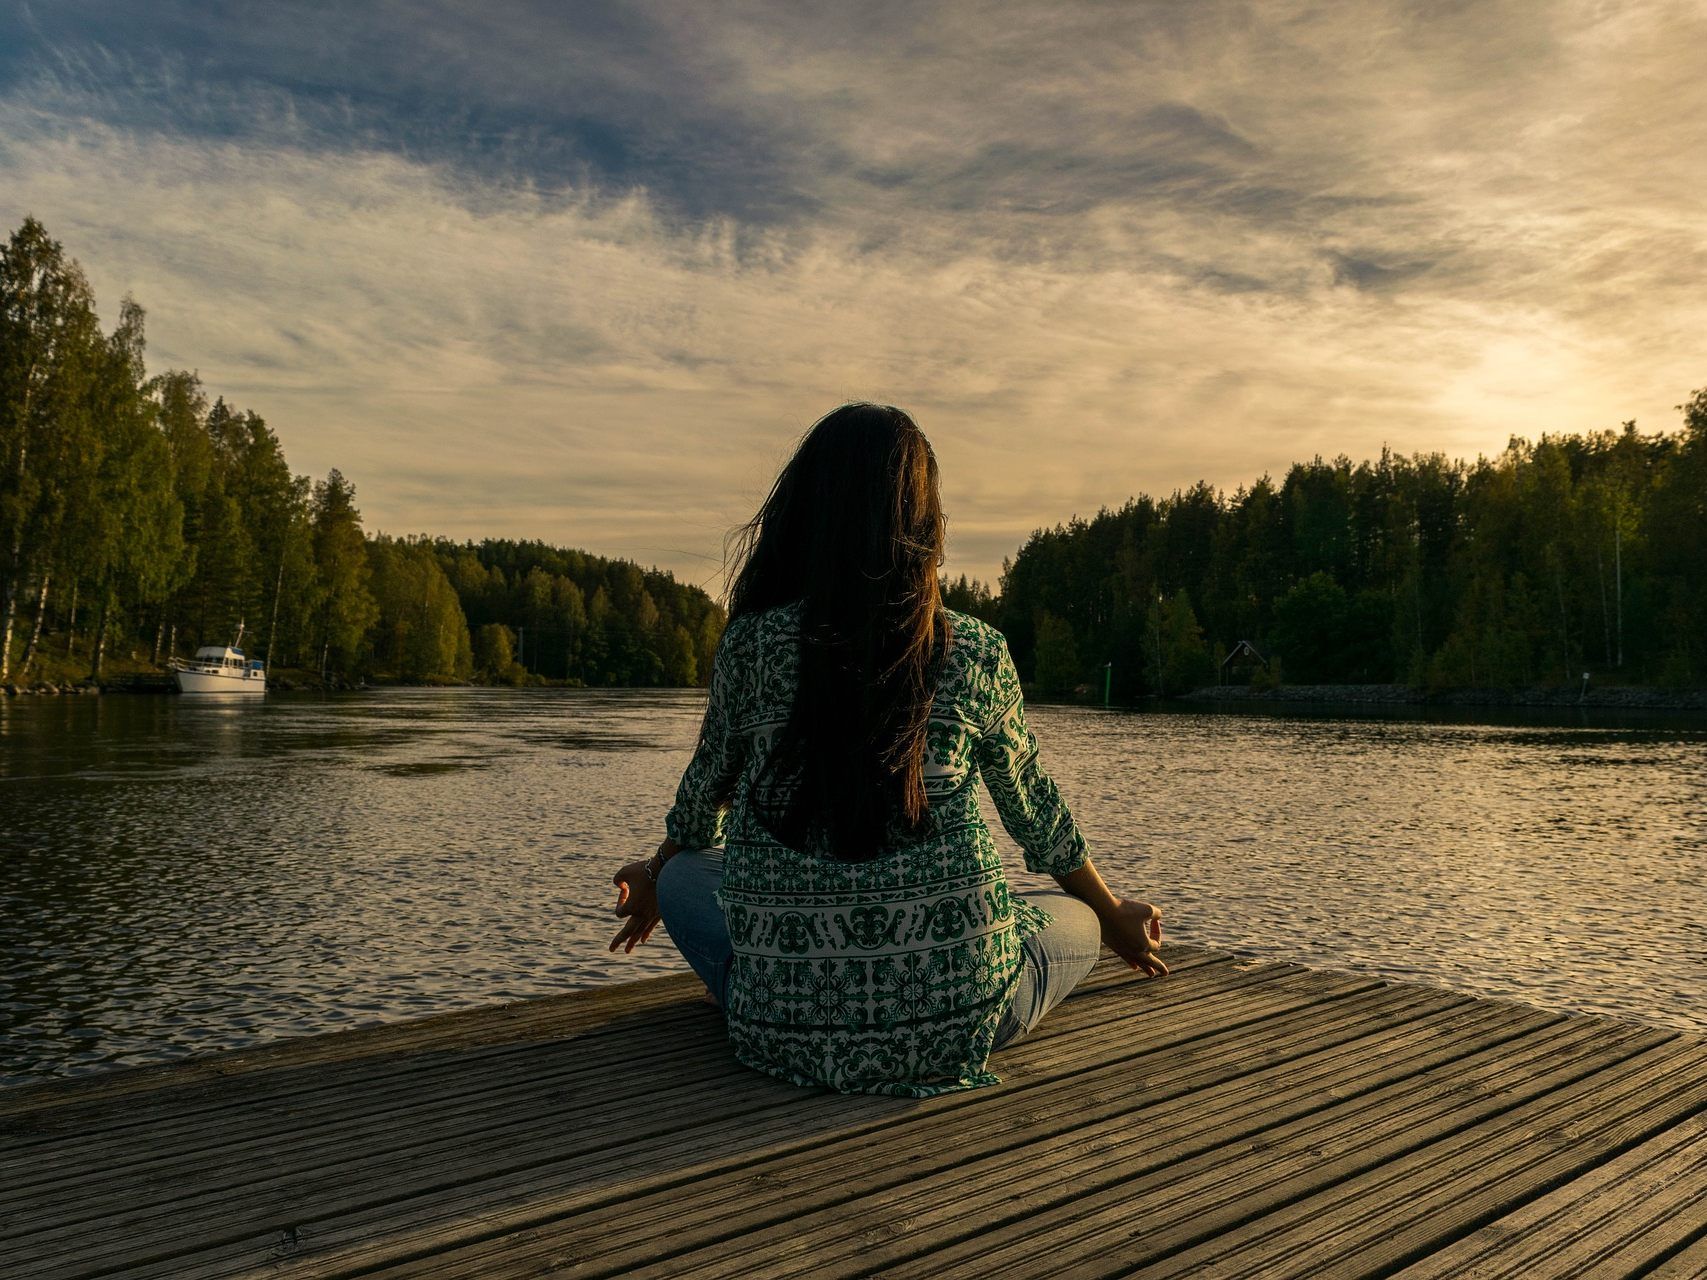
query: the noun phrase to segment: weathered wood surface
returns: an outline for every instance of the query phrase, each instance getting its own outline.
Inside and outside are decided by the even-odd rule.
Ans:
[[[1180,948],[1171,977],[1148,983],[1107,964],[1028,1039],[995,1057],[1002,1085],[925,1101],[841,1095],[792,1087],[739,1067],[691,979],[666,978],[0,1093],[0,1277],[210,1280],[233,1277],[622,1277],[1267,1276],[1707,1277],[1707,1040],[1670,1031]]]

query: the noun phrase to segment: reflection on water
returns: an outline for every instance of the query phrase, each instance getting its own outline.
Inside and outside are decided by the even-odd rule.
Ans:
[[[703,696],[692,692],[405,690],[324,699],[270,696],[263,705],[208,705],[177,697],[0,700],[0,1084],[598,984],[681,967],[661,936],[630,958],[608,955],[612,869],[653,846],[695,733]],[[1707,1031],[1707,926],[1699,917],[1707,868],[1707,729],[1685,723],[1474,723],[1403,716],[1346,720],[1325,714],[1130,713],[1037,706],[1031,715],[1045,756],[1116,890],[1162,902],[1173,939]]]

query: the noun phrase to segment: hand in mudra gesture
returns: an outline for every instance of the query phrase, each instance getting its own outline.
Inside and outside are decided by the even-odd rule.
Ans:
[[[1103,943],[1135,969],[1141,969],[1149,976],[1161,976],[1170,972],[1159,956],[1161,941],[1161,909],[1153,904],[1131,899],[1121,899],[1101,917]]]
[[[647,941],[661,919],[657,901],[656,884],[648,869],[648,861],[638,861],[623,866],[612,878],[619,892],[614,914],[628,918],[608,946],[613,953],[621,946],[625,953],[631,953],[635,947]]]

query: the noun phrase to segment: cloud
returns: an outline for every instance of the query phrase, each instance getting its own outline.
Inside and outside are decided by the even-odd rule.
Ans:
[[[748,4],[703,9],[432,6],[361,5],[330,31],[289,6],[219,11],[67,5],[26,11],[27,54],[0,61],[0,213],[12,225],[32,211],[86,264],[108,314],[127,290],[149,309],[150,365],[199,367],[210,389],[268,417],[298,469],[351,474],[371,526],[402,532],[545,537],[672,568],[711,585],[724,531],[750,515],[800,430],[842,398],[871,397],[914,409],[943,461],[953,570],[989,577],[1034,527],[1205,478],[1227,487],[1313,454],[1498,450],[1509,434],[1677,421],[1670,408],[1701,382],[1703,222],[1692,159],[1707,141],[1707,101],[1689,57],[1707,21],[1685,4],[1409,6],[1063,4],[1046,8],[965,3],[872,10]]]

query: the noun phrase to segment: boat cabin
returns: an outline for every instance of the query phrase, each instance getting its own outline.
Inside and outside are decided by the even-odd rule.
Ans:
[[[260,669],[264,664],[258,660],[247,660],[241,650],[227,646],[203,646],[197,650],[191,665],[199,669],[211,669],[240,674],[246,669]]]
[[[223,646],[209,645],[198,648],[193,658],[187,661],[173,659],[170,663],[178,689],[183,693],[200,694],[233,693],[256,695],[265,693],[266,681],[265,662],[247,659],[243,651],[235,646],[241,639],[241,626],[232,645]]]

